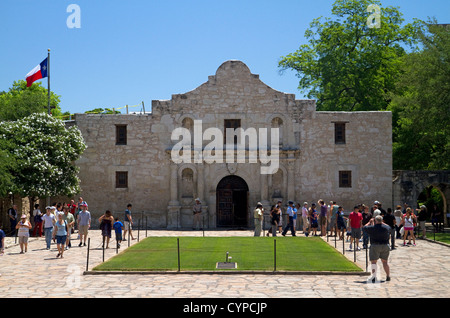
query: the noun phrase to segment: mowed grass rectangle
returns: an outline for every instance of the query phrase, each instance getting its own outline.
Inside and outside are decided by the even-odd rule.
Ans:
[[[180,253],[180,271],[216,271],[216,262],[225,262],[227,251],[232,258],[230,262],[236,262],[238,271],[274,271],[274,238],[270,237],[179,237]],[[285,237],[278,237],[276,241],[276,271],[312,271],[363,272],[360,268],[319,238]],[[93,269],[104,271],[178,271],[178,250],[176,237],[148,237]]]

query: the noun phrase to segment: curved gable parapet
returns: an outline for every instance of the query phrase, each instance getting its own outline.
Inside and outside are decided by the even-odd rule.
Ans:
[[[162,114],[175,113],[195,113],[199,114],[216,113],[236,113],[259,113],[264,114],[276,112],[286,114],[286,118],[291,118],[295,119],[305,111],[315,110],[315,101],[306,100],[306,104],[295,99],[295,94],[283,93],[272,88],[260,80],[259,75],[252,74],[248,66],[240,60],[228,60],[220,65],[215,74],[208,77],[208,81],[188,92],[180,94],[173,94],[170,101],[153,102],[152,105],[157,108],[152,110]]]

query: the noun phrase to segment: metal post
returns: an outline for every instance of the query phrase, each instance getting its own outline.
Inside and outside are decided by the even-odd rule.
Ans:
[[[335,232],[335,249],[337,246],[337,221],[336,219]]]
[[[366,258],[366,271],[368,268],[368,247],[366,247],[365,252],[366,256],[365,254]]]
[[[274,239],[274,272],[276,272],[276,239]]]
[[[103,242],[102,247],[102,261],[105,262],[105,247]],[[104,238],[105,240],[105,237]]]
[[[50,96],[51,96],[50,89],[50,49],[48,49],[47,66],[47,71],[48,93],[48,115],[52,114],[51,113]]]
[[[343,233],[343,255],[345,255],[345,238]]]
[[[90,243],[90,238],[88,238],[87,254],[86,270],[87,272],[88,270],[89,259]]]
[[[145,220],[146,220],[145,225],[146,230],[145,231],[145,237],[147,237],[148,223],[148,218],[146,215]]]
[[[178,272],[180,272],[180,249],[179,242],[179,238],[177,238],[177,245],[178,261]]]
[[[139,243],[140,237],[140,225],[141,219],[139,219],[138,222],[138,235],[137,240]]]

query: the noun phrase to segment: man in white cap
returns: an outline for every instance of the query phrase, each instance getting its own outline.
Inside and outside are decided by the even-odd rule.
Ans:
[[[199,198],[195,198],[195,203],[193,207],[193,230],[198,229],[202,230],[203,229],[201,224],[202,222],[202,206],[201,202]]]

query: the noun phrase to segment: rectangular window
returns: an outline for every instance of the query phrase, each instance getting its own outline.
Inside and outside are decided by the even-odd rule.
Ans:
[[[239,119],[225,119],[224,122],[224,144],[226,144],[226,130],[227,128],[231,128],[234,130],[241,127],[241,120]],[[235,134],[234,139],[234,143],[236,146],[237,142],[237,137]]]
[[[339,171],[339,187],[342,188],[351,188],[352,186],[352,171]]]
[[[126,171],[116,171],[116,188],[128,188],[128,172]]]
[[[345,144],[346,142],[346,131],[345,133],[346,123],[344,122],[336,122],[335,125],[335,144]]]
[[[116,145],[127,145],[127,126],[125,125],[116,125]]]

